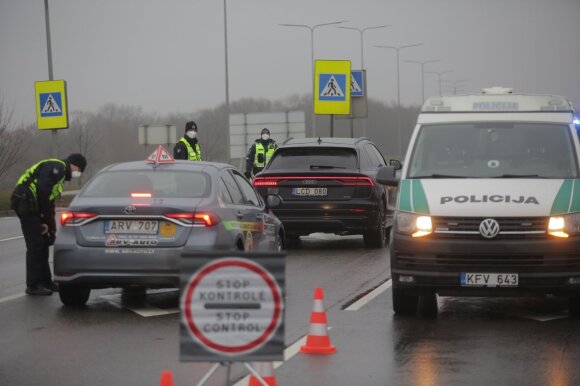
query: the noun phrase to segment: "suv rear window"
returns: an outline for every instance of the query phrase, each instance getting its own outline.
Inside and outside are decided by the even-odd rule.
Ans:
[[[304,148],[279,148],[274,155],[267,169],[286,169],[313,170],[336,169],[357,169],[357,155],[355,150],[351,148],[329,147],[308,147]]]
[[[150,193],[153,197],[176,198],[189,198],[208,197],[210,190],[210,178],[206,173],[186,171],[170,171],[166,170],[160,171],[128,170],[126,171],[115,171],[105,172],[98,175],[87,185],[82,194],[83,197],[130,197],[132,193]]]

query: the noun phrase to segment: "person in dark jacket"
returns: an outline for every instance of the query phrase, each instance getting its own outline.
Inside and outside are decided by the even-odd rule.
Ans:
[[[261,138],[255,140],[248,152],[246,158],[246,170],[245,174],[246,178],[250,179],[252,175],[255,175],[261,171],[269,161],[277,148],[276,142],[270,138],[270,133],[269,129],[265,128],[261,130]]]
[[[85,157],[80,154],[72,154],[64,160],[56,159],[45,159],[30,167],[19,179],[11,198],[11,206],[19,218],[26,245],[26,294],[31,295],[50,295],[59,288],[53,283],[49,263],[49,248],[54,242],[56,234],[55,205],[54,201],[61,195],[65,181],[80,177],[87,164]]]
[[[186,123],[185,130],[185,134],[176,144],[174,148],[174,158],[178,159],[194,161],[202,161],[201,149],[197,139],[197,134],[198,130],[197,126],[194,121],[190,121]]]

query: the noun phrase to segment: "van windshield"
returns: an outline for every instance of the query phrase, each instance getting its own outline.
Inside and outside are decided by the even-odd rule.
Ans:
[[[478,122],[474,123],[433,124],[422,126],[417,137],[410,162],[408,178],[578,178],[578,171],[572,138],[568,126],[563,124],[496,122]]]

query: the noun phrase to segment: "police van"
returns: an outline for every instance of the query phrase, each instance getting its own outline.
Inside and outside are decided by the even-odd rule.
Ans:
[[[396,314],[415,314],[420,298],[436,312],[436,295],[453,296],[522,296],[551,295],[568,297],[570,314],[580,314],[580,201],[579,146],[571,103],[561,96],[517,94],[510,89],[496,87],[486,89],[480,94],[429,98],[423,105],[403,165],[395,160],[379,172],[378,181],[387,185],[398,185],[399,191],[390,247],[393,307]],[[402,167],[399,178],[395,177],[395,170]]]

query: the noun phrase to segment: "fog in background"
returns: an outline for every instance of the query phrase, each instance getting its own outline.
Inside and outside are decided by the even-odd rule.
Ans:
[[[439,59],[439,63],[426,66],[429,71],[455,70],[443,78],[468,80],[461,89],[474,90],[493,85],[511,86],[523,91],[562,94],[580,107],[580,0],[229,0],[227,4],[229,45],[230,100],[247,97],[277,99],[293,94],[310,94],[310,33],[305,29],[281,27],[278,23],[313,24],[350,19],[346,26],[362,27],[389,24],[393,27],[365,32],[365,66],[368,71],[369,97],[386,103],[396,100],[395,52],[372,47],[376,45],[398,45],[422,42],[425,46],[402,51],[402,59],[421,60]],[[225,101],[223,0],[49,0],[54,78],[68,80],[69,110],[95,111],[107,103],[142,107],[148,113],[190,112],[217,106]],[[35,121],[34,81],[48,79],[43,0],[0,0],[0,94],[8,107],[13,107],[16,123]],[[351,59],[355,69],[360,67],[360,40],[358,32],[323,26],[315,32],[315,57],[325,59]],[[421,104],[420,66],[403,62],[401,69],[401,97],[404,104]],[[438,93],[436,77],[428,74],[426,78],[426,96]]]
[[[370,30],[364,34],[364,61],[368,77],[369,115],[364,128],[360,119],[355,121],[354,136],[365,134],[375,141],[387,159],[398,156],[396,53],[373,45],[424,44],[401,52],[401,60],[440,60],[425,67],[426,71],[454,70],[442,78],[450,80],[468,80],[458,85],[459,91],[475,91],[488,86],[508,86],[524,92],[566,95],[577,107],[580,101],[580,0],[275,0],[227,0],[230,112],[306,110],[307,133],[311,133],[310,33],[307,29],[282,27],[279,23],[314,24],[345,20],[344,26],[363,27],[391,24],[390,28]],[[54,78],[67,80],[70,129],[58,131],[60,157],[79,150],[89,157],[88,175],[113,162],[144,159],[152,149],[137,145],[137,127],[142,124],[176,124],[180,136],[186,120],[195,119],[200,129],[199,138],[206,161],[229,161],[228,152],[223,142],[226,128],[223,0],[49,0]],[[34,82],[48,79],[44,10],[44,0],[0,0],[0,144],[9,149],[15,143],[19,153],[0,153],[0,188],[11,186],[24,169],[41,158],[51,156],[50,132],[36,130]],[[351,59],[353,69],[360,68],[360,34],[330,26],[315,31],[315,59]],[[419,65],[401,62],[402,144],[407,143],[421,103],[421,74]],[[437,77],[425,74],[425,97],[438,94]],[[336,120],[335,136],[351,136],[348,120]],[[325,116],[317,118],[317,134],[329,135],[329,119]],[[12,163],[3,170],[2,155]],[[453,90],[444,86],[444,94]]]

